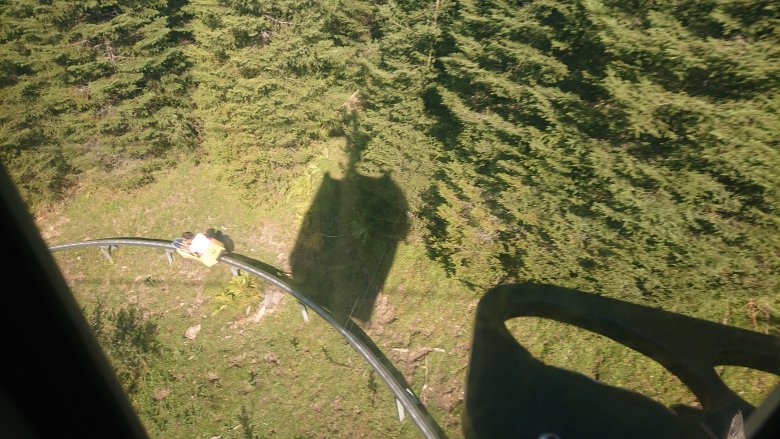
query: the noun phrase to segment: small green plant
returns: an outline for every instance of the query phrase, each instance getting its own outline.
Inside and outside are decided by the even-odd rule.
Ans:
[[[238,417],[245,439],[256,439],[260,437],[254,433],[254,427],[252,423],[252,417],[249,410],[247,410],[246,406],[242,404],[241,408],[241,412]]]
[[[376,375],[373,370],[369,372],[367,386],[369,399],[372,407],[376,407],[377,403],[378,393],[378,388],[376,380]]]
[[[291,344],[295,352],[298,352],[299,348],[300,341],[297,336],[293,336],[290,341]]]
[[[259,288],[257,282],[253,276],[242,273],[230,280],[226,286],[222,288],[221,292],[214,297],[213,302],[216,308],[215,313],[227,308],[230,304],[238,305],[255,304],[262,300],[262,292]]]
[[[144,285],[151,287],[153,287],[159,285],[162,281],[159,279],[155,278],[151,276],[147,276],[143,281]]]

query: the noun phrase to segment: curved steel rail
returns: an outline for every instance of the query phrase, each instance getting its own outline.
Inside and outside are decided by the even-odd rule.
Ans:
[[[348,341],[352,348],[363,357],[383,380],[412,419],[426,439],[436,439],[445,437],[440,429],[412,391],[397,380],[391,371],[361,339],[347,329],[327,312],[281,279],[260,269],[231,257],[229,252],[225,252],[219,258],[219,262],[250,273],[261,278],[282,289],[294,297],[300,302],[313,310],[325,320]],[[138,246],[154,247],[171,251],[175,251],[173,243],[166,241],[138,238],[110,238],[63,244],[48,247],[51,252],[69,249],[97,246],[101,247]]]

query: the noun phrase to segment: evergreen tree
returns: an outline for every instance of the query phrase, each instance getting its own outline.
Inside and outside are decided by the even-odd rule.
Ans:
[[[776,171],[780,166],[776,132],[780,131],[778,12],[771,2],[660,0],[641,2],[590,0],[586,2],[483,0],[382,1],[330,0],[319,2],[247,0],[33,2],[17,0],[0,5],[0,106],[0,156],[31,203],[49,200],[83,177],[128,187],[145,183],[174,155],[200,148],[225,166],[227,178],[253,197],[279,200],[325,140],[342,136],[356,150],[358,173],[390,175],[404,191],[430,252],[454,276],[479,290],[512,279],[548,282],[683,309],[702,309],[708,297],[728,294],[737,297],[777,289],[780,186]]]
[[[777,37],[764,31],[737,30],[742,19],[734,3],[657,2],[639,7],[595,2],[575,4],[552,1],[525,2],[519,7],[504,1],[461,2],[440,48],[436,115],[447,130],[445,167],[430,190],[428,217],[430,250],[457,276],[483,289],[499,280],[532,280],[570,286],[694,311],[711,296],[733,291],[736,296],[777,289],[777,278],[768,275],[757,284],[760,270],[777,273],[777,177],[768,171],[780,165],[772,133],[777,131],[777,62]],[[766,29],[760,22],[775,19],[767,16],[751,22],[752,29]]]
[[[292,177],[312,156],[310,146],[342,132],[342,106],[356,88],[355,78],[359,69],[362,41],[368,31],[360,22],[367,9],[356,2],[316,2],[228,1],[217,3],[201,1],[191,3],[188,9],[193,15],[192,29],[198,45],[191,48],[192,54],[201,61],[194,72],[200,85],[194,96],[205,130],[204,147],[226,164],[231,181],[243,187],[260,188],[272,198],[280,199]]]
[[[192,85],[188,72],[190,64],[182,48],[184,34],[170,31],[169,18],[180,25],[183,17],[174,2],[92,1],[38,3],[27,0],[10,1],[2,7],[2,52],[9,55],[1,68],[0,93],[3,109],[0,155],[30,203],[40,202],[60,195],[79,173],[111,174],[111,178],[103,178],[104,185],[113,180],[128,188],[149,181],[171,152],[191,150],[197,143],[198,124],[190,115],[190,89]]]

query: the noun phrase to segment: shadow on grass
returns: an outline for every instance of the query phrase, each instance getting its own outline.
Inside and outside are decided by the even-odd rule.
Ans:
[[[229,253],[230,258],[251,266],[271,275],[289,285],[293,285],[292,279],[282,270],[273,266],[249,257],[239,254],[233,253]]]
[[[408,229],[407,204],[404,194],[389,175],[371,176],[361,174],[355,169],[360,153],[368,141],[357,129],[357,116],[353,113],[350,118],[353,128],[348,138],[349,162],[341,179],[336,179],[326,174],[305,217],[291,255],[291,268],[295,287],[345,325],[351,317],[363,322],[370,320],[376,297],[383,287],[393,261],[399,241],[405,238]]]
[[[231,237],[220,230],[214,228],[210,228],[206,231],[206,235],[221,242],[224,246],[226,251],[231,252],[235,251],[235,244]]]
[[[775,337],[565,288],[535,284],[516,284],[497,287],[485,293],[478,306],[467,379],[463,428],[466,439],[502,437],[545,437],[654,438],[725,438],[737,414],[749,420],[754,408],[725,385],[714,369],[716,365],[739,365],[780,375],[780,341]],[[584,375],[544,364],[523,348],[507,329],[504,321],[521,316],[543,317],[574,325],[610,338],[655,360],[677,376],[698,398],[703,408],[676,406],[669,408],[641,394],[603,384]]]
[[[368,335],[356,324],[351,319],[347,318],[342,326],[353,335],[366,350],[370,351],[372,355],[384,365],[386,371],[391,375],[393,380],[405,389],[410,389],[410,386],[403,374],[398,370],[389,358],[385,355]],[[242,255],[230,253],[230,257],[245,264],[252,266],[274,276],[283,282],[291,286],[295,285],[294,281],[281,270],[265,263]],[[435,432],[436,437],[446,438],[444,433],[438,425],[435,420],[421,403],[417,401],[420,415],[426,418],[423,422],[431,429]],[[374,387],[371,392],[376,392]],[[339,364],[332,360],[333,364]]]

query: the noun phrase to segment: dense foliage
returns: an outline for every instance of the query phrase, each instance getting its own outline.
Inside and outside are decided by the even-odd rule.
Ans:
[[[125,390],[131,398],[135,397],[140,383],[144,381],[154,362],[160,355],[163,350],[158,339],[158,329],[155,321],[144,317],[144,310],[134,305],[128,305],[116,310],[109,310],[102,302],[98,302],[91,310],[83,310],[92,329],[111,362],[112,366]]]
[[[740,307],[751,297],[776,298],[780,268],[780,139],[780,33],[780,10],[769,1],[711,0],[611,1],[410,0],[373,2],[354,0],[296,1],[244,0],[50,1],[17,0],[2,2],[0,85],[0,156],[32,204],[56,198],[74,183],[88,182],[136,187],[184,151],[224,163],[227,179],[246,191],[249,202],[260,195],[280,200],[325,139],[343,137],[360,154],[359,173],[390,173],[406,193],[416,226],[433,256],[456,278],[480,290],[501,281],[528,280],[567,286],[713,317],[721,311],[707,308],[719,297]]]
[[[431,194],[430,244],[436,255],[460,276],[480,286],[507,277],[540,280],[677,306],[696,309],[711,295],[774,294],[777,290],[778,256],[777,232],[780,182],[772,170],[780,166],[777,86],[780,73],[778,35],[767,26],[778,18],[775,9],[739,2],[581,2],[526,2],[518,7],[505,2],[465,2],[460,3],[439,46],[437,83],[431,101],[450,137],[442,139],[447,160]]]
[[[190,149],[197,145],[198,124],[190,115],[192,82],[189,72],[191,62],[186,55],[187,32],[179,28],[185,18],[176,2],[146,1],[82,1],[69,2],[4,1],[0,30],[3,59],[0,69],[0,119],[0,157],[15,178],[29,202],[35,204],[55,198],[77,181],[77,174],[99,172],[123,187],[132,188],[151,180],[153,171],[161,166],[173,151]]]

